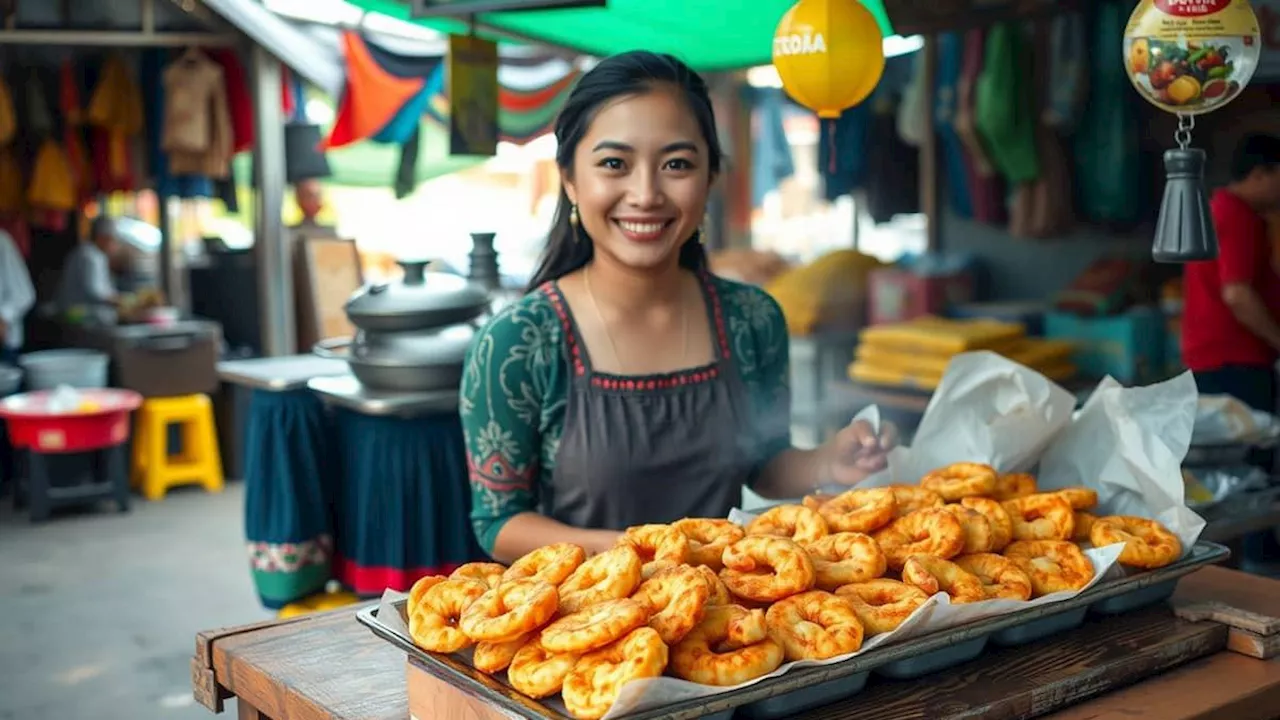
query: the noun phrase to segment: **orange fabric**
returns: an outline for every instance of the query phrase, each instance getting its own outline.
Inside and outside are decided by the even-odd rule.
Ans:
[[[355,32],[343,32],[343,45],[347,67],[347,79],[339,109],[339,118],[321,147],[326,149],[344,146],[376,135],[425,84],[424,78],[401,78],[390,74],[381,68],[369,52],[363,41]]]

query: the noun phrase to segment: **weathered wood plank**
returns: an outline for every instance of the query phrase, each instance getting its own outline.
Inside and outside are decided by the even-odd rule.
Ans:
[[[1161,608],[1090,622],[1073,632],[1022,647],[993,649],[973,662],[919,680],[896,682],[874,677],[863,692],[852,699],[796,716],[797,720],[955,720],[977,718],[988,720],[1017,720],[1035,717],[1076,703],[1222,649],[1226,642],[1226,627],[1213,623],[1194,623],[1175,618],[1168,608]]]

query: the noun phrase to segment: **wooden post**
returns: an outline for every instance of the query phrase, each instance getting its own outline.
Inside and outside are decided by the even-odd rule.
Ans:
[[[926,35],[921,53],[922,71],[922,95],[921,108],[925,115],[925,130],[919,153],[919,195],[921,211],[925,217],[926,252],[938,252],[941,248],[941,229],[940,172],[938,139],[934,122],[936,95],[935,89],[937,72],[937,35]]]

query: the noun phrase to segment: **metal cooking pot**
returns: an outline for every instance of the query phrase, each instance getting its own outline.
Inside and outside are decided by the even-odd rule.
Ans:
[[[344,309],[352,324],[361,330],[375,332],[394,332],[431,329],[467,322],[476,318],[488,310],[490,301],[489,293],[481,286],[456,275],[426,271],[427,261],[399,261],[404,273],[403,283],[385,283],[371,284],[358,291],[346,302]]]
[[[394,332],[358,332],[353,339],[343,338],[320,341],[313,350],[318,356],[346,360],[356,378],[366,387],[377,390],[415,392],[455,389],[460,385],[465,356],[478,329],[467,322],[440,329]]]

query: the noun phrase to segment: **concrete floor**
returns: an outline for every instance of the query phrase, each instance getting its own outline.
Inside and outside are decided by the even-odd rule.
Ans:
[[[9,497],[0,499],[0,720],[200,720],[214,717],[192,699],[189,664],[198,630],[258,621],[272,616],[259,605],[249,575],[243,537],[243,484],[235,482],[219,495],[208,495],[196,488],[175,490],[161,503],[135,500],[131,513],[119,514],[109,504],[98,510],[57,516],[46,524],[34,525],[12,511]],[[235,716],[234,705],[224,715]]]

